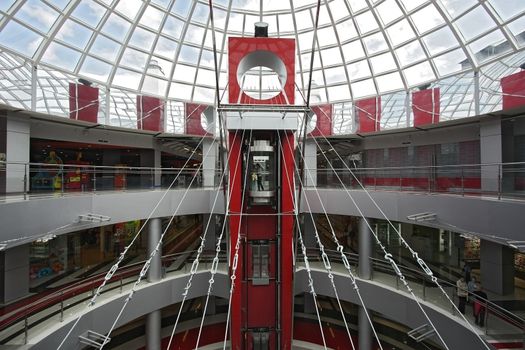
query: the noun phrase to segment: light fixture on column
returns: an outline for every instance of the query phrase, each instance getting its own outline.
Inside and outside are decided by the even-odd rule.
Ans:
[[[88,213],[86,214],[79,215],[78,220],[80,222],[106,222],[111,220],[111,217],[99,214]]]
[[[413,221],[419,222],[424,221],[432,221],[436,220],[437,215],[436,213],[424,212],[422,213],[413,214],[408,216],[407,215],[407,219]]]

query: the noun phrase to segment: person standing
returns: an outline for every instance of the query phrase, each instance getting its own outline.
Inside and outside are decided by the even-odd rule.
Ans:
[[[472,276],[471,280],[467,283],[468,289],[468,294],[467,301],[470,305],[471,300],[472,302],[474,301],[474,297],[473,293],[477,290],[478,286],[476,277]]]
[[[256,177],[258,191],[264,191],[264,187],[262,181],[263,180],[262,177],[263,170],[262,166],[258,163],[256,165],[256,172],[257,170]]]
[[[477,289],[474,293],[475,297],[474,302],[474,314],[476,326],[477,325],[481,327],[484,327],[485,318],[487,307],[487,298],[489,298],[478,283]]]
[[[463,314],[465,314],[465,307],[467,299],[468,292],[467,289],[468,287],[464,277],[462,277],[456,282],[457,290],[457,294],[459,301],[458,310]]]
[[[471,278],[471,267],[468,262],[465,262],[463,267],[463,271],[464,277],[466,283],[469,283]]]

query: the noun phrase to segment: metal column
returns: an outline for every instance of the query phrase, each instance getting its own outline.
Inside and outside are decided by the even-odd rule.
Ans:
[[[372,275],[372,267],[371,263],[372,249],[372,234],[367,224],[367,218],[361,218],[359,222],[359,258],[358,271],[360,278],[369,280]],[[367,317],[364,307],[359,307],[358,316],[358,334],[359,350],[372,350],[372,329]]]
[[[218,143],[213,139],[204,139],[202,145],[202,152],[203,156],[202,163],[202,183],[204,187],[211,187],[215,186],[216,170],[216,161],[218,154]]]
[[[146,349],[150,350],[159,349],[161,348],[161,310],[157,310],[148,314],[146,318]],[[148,246],[148,256],[154,250],[160,238],[162,230],[161,219],[159,218],[152,218],[149,223]],[[148,282],[154,282],[158,281],[162,278],[161,261],[162,249],[160,249],[158,253],[153,257],[148,273]]]
[[[161,310],[156,310],[146,315],[146,350],[154,350],[161,349]]]

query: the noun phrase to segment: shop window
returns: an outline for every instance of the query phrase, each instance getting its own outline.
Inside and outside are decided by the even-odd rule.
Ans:
[[[523,279],[525,276],[525,253],[515,252],[514,259],[515,268],[516,276]]]
[[[269,245],[267,241],[257,241],[252,244],[252,283],[255,285],[265,285],[269,284]]]
[[[439,145],[440,149],[438,154],[437,165],[453,165],[458,164],[458,155],[459,151],[458,148],[458,143],[450,143],[446,144],[443,144]]]
[[[37,280],[36,285],[44,280],[48,280],[50,277],[62,274],[67,271],[67,240],[65,236],[60,237],[49,240],[41,240],[33,242],[30,245],[29,261],[30,267],[30,277],[31,285],[33,286],[32,281]]]
[[[464,260],[472,261],[473,260],[479,260],[480,258],[480,239],[477,238],[465,237],[464,244]]]

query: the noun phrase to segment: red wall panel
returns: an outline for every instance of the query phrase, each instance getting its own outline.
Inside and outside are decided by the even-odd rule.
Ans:
[[[249,284],[248,290],[245,296],[248,302],[248,317],[247,322],[248,328],[267,327],[275,326],[276,314],[276,286],[275,281],[271,281],[269,285],[252,285],[250,281]]]
[[[209,133],[203,129],[201,122],[201,114],[210,106],[201,104],[185,103],[185,134],[192,135],[198,135],[203,136]]]
[[[137,105],[137,128],[141,130],[157,131],[162,132],[164,131],[164,100],[154,97],[137,95],[136,101]]]
[[[380,130],[381,108],[381,96],[372,98],[356,101],[356,110],[357,118],[359,125],[357,132],[374,132]]]
[[[310,136],[328,136],[332,135],[332,129],[333,107],[331,104],[326,104],[324,105],[314,106],[311,108],[317,117],[316,127],[311,131]]]
[[[501,84],[503,96],[502,99],[502,107],[504,110],[521,106],[525,105],[525,69],[519,72],[508,76],[501,79]]]
[[[91,87],[86,85],[73,83],[69,83],[69,99],[70,119],[80,120],[94,123],[98,123],[98,113],[99,103],[98,99],[99,95],[99,89],[95,87]]]
[[[428,89],[420,91],[416,91],[412,93],[412,107],[414,118],[414,126],[429,124],[434,124],[439,122],[440,108],[440,88],[435,88],[433,89]]]

